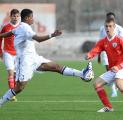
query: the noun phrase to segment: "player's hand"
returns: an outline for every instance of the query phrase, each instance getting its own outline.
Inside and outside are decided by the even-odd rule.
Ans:
[[[111,69],[111,71],[117,73],[119,70],[120,69],[116,66],[113,66]]]
[[[87,55],[85,55],[85,60],[89,60],[91,58]]]
[[[59,36],[63,33],[59,30],[55,30],[54,33],[51,34],[51,37],[54,37]]]

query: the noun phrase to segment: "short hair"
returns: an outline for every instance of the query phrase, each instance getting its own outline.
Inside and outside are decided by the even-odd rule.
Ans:
[[[115,19],[115,13],[111,12],[108,12],[106,15],[106,17],[114,16]]]
[[[11,15],[15,14],[13,15],[18,14],[20,13],[18,9],[12,9],[10,12],[10,16],[13,16]]]
[[[115,24],[115,19],[111,18],[107,18],[105,21],[105,23],[107,23],[114,22]]]
[[[24,21],[26,17],[30,17],[28,16],[34,12],[30,9],[23,9],[21,12],[21,21]]]

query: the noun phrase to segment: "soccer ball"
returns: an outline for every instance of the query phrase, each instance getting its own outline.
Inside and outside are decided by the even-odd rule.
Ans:
[[[93,70],[88,70],[83,76],[83,78],[80,78],[86,82],[90,82],[94,77],[94,73]]]

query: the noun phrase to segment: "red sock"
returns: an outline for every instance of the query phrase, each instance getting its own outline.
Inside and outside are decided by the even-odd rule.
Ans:
[[[104,106],[111,108],[112,108],[112,107],[111,103],[110,103],[106,93],[104,89],[101,87],[97,87],[96,90],[97,93]]]
[[[15,87],[15,81],[13,76],[10,76],[8,79],[9,88],[12,89]]]

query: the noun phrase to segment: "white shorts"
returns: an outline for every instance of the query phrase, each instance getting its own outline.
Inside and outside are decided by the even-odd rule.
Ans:
[[[116,78],[123,79],[123,69],[120,70],[116,73],[109,71],[106,72],[100,76],[98,76],[104,80],[104,81],[110,85],[111,83],[112,85],[113,81],[114,83]]]
[[[16,56],[9,54],[11,53],[5,52],[3,54],[3,59],[7,70],[15,70],[15,64]]]
[[[17,60],[16,63],[17,61],[16,74],[16,81],[27,81],[31,79],[33,75],[33,72],[37,70],[36,69],[43,63],[45,63],[52,62],[50,60],[46,59],[42,56],[40,56],[36,54],[37,55],[33,56],[28,55],[19,57],[19,59],[17,56]]]
[[[102,52],[101,53],[101,61],[102,65],[109,65],[108,60],[108,59],[107,55],[105,51],[104,51]]]

